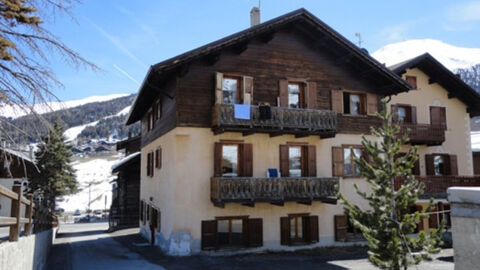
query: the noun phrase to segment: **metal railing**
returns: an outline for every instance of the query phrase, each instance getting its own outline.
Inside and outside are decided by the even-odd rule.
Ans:
[[[408,137],[409,135],[409,142],[412,144],[420,144],[435,145],[442,144],[445,140],[445,127],[442,125],[420,124],[400,123],[401,129],[400,135],[404,135],[407,134],[407,130],[409,130]]]

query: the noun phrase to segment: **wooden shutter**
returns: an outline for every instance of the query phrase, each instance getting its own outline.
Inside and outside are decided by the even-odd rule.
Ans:
[[[392,119],[393,122],[398,122],[398,105],[394,104],[395,105],[391,105],[391,109]]]
[[[348,229],[347,220],[347,216],[345,215],[336,215],[334,216],[335,236],[335,241],[344,242],[347,240],[347,227]]]
[[[140,221],[142,221],[143,223],[144,217],[144,203],[142,199],[140,202]]]
[[[223,73],[218,72],[216,73],[215,92],[215,103],[218,104],[222,104],[223,102]]]
[[[152,214],[151,212],[151,222],[150,222],[152,227],[155,228],[157,227],[157,211],[156,209],[152,207],[151,210]]]
[[[426,167],[426,175],[435,175],[434,166],[434,155],[430,154],[426,154],[428,155],[425,155]]]
[[[281,241],[281,245],[290,245],[290,221],[289,217],[281,217],[280,220],[280,225]]]
[[[306,145],[307,161],[307,175],[305,176],[311,177],[315,177],[317,176],[317,172],[316,156],[316,146],[312,145],[308,145],[307,147]]]
[[[335,176],[343,176],[344,172],[344,163],[343,148],[341,147],[332,147],[332,175]]]
[[[340,90],[331,90],[331,105],[332,111],[339,113],[343,113],[343,92]]]
[[[417,122],[417,114],[416,110],[417,111],[415,106],[411,106],[410,109],[411,107],[411,122],[412,124],[416,124]]]
[[[457,156],[455,155],[449,155],[448,159],[449,161],[449,175],[458,175],[458,169],[457,160]]]
[[[415,175],[420,175],[420,161],[418,158],[417,160],[414,164],[414,167],[412,169],[412,174]]]
[[[289,177],[289,149],[288,145],[280,145],[280,171],[281,177]]]
[[[304,231],[305,237],[306,242],[311,243],[315,243],[319,242],[319,230],[318,225],[319,227],[318,220],[318,216],[305,216],[301,218],[303,218],[303,222],[306,226],[305,225],[306,230]]]
[[[378,99],[376,94],[371,93],[367,93],[366,96],[366,114],[369,115],[374,115],[377,113],[378,109]]]
[[[317,109],[317,87],[316,82],[307,82],[306,87],[306,104],[308,109]]]
[[[279,83],[279,92],[280,102],[279,106],[282,107],[288,107],[288,81],[286,80],[280,80]]]
[[[222,176],[222,143],[220,143],[216,142],[214,146],[214,176],[218,177]]]
[[[159,169],[161,168],[162,160],[162,150],[163,149],[159,148],[157,149],[156,149],[155,166],[158,170]]]
[[[241,149],[241,157],[242,165],[241,163],[242,175],[240,176],[247,177],[252,177],[253,175],[253,159],[252,144],[242,144],[240,145]]]
[[[260,218],[256,218],[252,219],[246,219],[246,220],[248,224],[248,246],[251,247],[258,247],[263,246],[263,220]]]
[[[431,213],[429,216],[429,228],[438,228],[438,218],[437,220],[438,214],[436,213]],[[438,210],[437,206],[435,204],[433,208],[431,211],[433,212],[437,212]]]
[[[446,109],[443,107],[430,107],[430,121],[432,125],[443,125],[446,129]]]
[[[217,221],[215,220],[205,220],[207,221],[202,221],[201,226],[201,236],[202,234],[201,242],[201,246],[202,250],[213,250],[217,248],[218,241],[217,240]]]
[[[154,153],[153,150],[150,154],[150,176],[152,176],[153,178],[154,174]]]
[[[424,230],[424,221],[422,218],[418,224],[417,223],[417,228],[419,232]],[[423,210],[423,207],[420,205],[415,206],[417,207],[417,211],[420,212]]]
[[[248,76],[244,76],[243,79],[243,103],[248,105],[253,104],[253,77]]]

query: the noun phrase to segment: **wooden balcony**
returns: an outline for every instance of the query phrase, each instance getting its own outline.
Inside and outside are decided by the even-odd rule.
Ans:
[[[423,199],[429,199],[430,197],[439,198],[446,198],[447,196],[446,192],[449,187],[455,186],[464,187],[475,186],[480,187],[480,176],[418,176],[417,179],[425,185],[424,194],[420,197]],[[395,179],[395,189],[398,189],[405,179]]]
[[[441,125],[421,124],[417,124],[401,123],[401,130],[400,134],[404,135],[409,129],[409,136],[410,140],[409,143],[413,145],[425,145],[430,146],[441,145],[445,140],[445,127]]]
[[[259,106],[251,105],[251,116],[249,120],[240,119],[234,118],[234,106],[231,104],[217,104],[213,107],[212,118],[212,129],[216,134],[229,131],[243,132],[245,135],[257,132],[262,133],[268,133],[272,135],[293,134],[299,137],[311,135],[318,135],[323,138],[334,137],[337,130],[337,113],[328,110],[301,109],[271,106],[271,119],[260,119]]]
[[[225,203],[239,203],[252,206],[257,202],[266,202],[279,205],[283,205],[284,202],[295,202],[309,204],[313,201],[320,201],[328,203],[336,204],[337,192],[337,187],[339,182],[338,178],[321,178],[311,177],[289,178],[266,178],[244,177],[211,177],[211,200],[216,206],[223,207]]]

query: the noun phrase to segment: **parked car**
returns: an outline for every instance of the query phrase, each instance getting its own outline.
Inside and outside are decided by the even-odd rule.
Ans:
[[[75,221],[75,223],[89,223],[90,221],[90,216],[87,215],[87,216],[82,217]]]
[[[81,215],[81,211],[78,209],[76,210],[75,210],[73,215],[76,216],[80,216]]]

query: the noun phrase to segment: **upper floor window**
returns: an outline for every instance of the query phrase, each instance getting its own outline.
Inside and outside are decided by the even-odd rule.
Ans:
[[[152,111],[149,111],[147,114],[147,131],[149,131],[153,129],[154,125],[154,116]]]
[[[306,177],[310,176],[312,177],[316,176],[316,147],[312,145],[302,144],[295,144],[291,143],[293,144],[280,145],[280,172],[282,177]]]
[[[439,176],[446,175],[458,175],[457,159],[456,155],[442,154],[425,154],[426,166],[426,175],[435,175]]]
[[[240,141],[223,141],[215,143],[214,156],[214,175],[217,177],[248,177],[252,176],[253,172],[253,167],[252,161],[253,157],[252,148],[252,144],[247,144]]]
[[[405,79],[414,89],[417,89],[417,80],[416,76],[406,76]]]
[[[153,152],[149,152],[147,155],[147,176],[152,177],[154,176],[154,154]]]
[[[399,122],[410,123],[412,122],[412,113],[411,108],[410,106],[406,106],[402,105],[397,107],[397,112],[398,120]]]
[[[240,78],[236,77],[229,77],[223,76],[222,86],[223,100],[223,104],[239,104],[240,102]]]
[[[434,174],[437,175],[445,175],[445,161],[443,156],[441,155],[435,155],[433,160],[434,162]]]
[[[156,101],[155,106],[155,120],[157,120],[161,118],[162,114],[162,99],[160,98]]]
[[[300,146],[292,146],[290,147],[289,148],[289,176],[292,177],[301,177],[302,175],[302,168],[304,163],[302,157],[302,147]]]
[[[288,103],[290,108],[304,108],[305,101],[304,89],[303,85],[300,83],[289,83],[288,86]]]
[[[358,115],[362,114],[366,114],[365,108],[366,108],[364,95],[363,94],[344,92],[343,95],[343,110],[344,114]]]
[[[238,149],[238,145],[223,145],[222,148],[222,176],[238,176],[238,157],[239,153]]]
[[[359,147],[351,147],[353,148],[348,147],[344,147],[343,151],[344,155],[344,176],[359,176],[360,174],[358,165],[354,162],[355,157],[357,158],[361,158],[362,156],[362,149]]]

